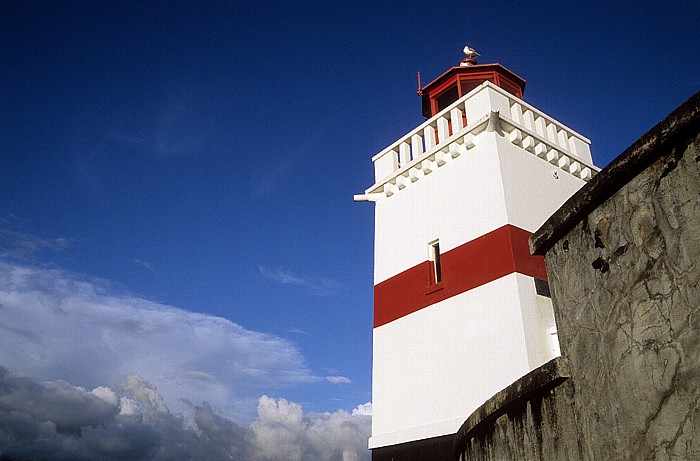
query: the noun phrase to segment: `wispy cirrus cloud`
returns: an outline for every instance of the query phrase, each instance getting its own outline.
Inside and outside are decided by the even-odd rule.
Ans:
[[[54,252],[61,252],[70,246],[72,240],[66,237],[48,238],[44,238],[19,230],[4,226],[0,222],[0,255],[11,258],[18,259],[31,259],[38,256],[43,252],[47,251]]]
[[[156,265],[151,262],[146,261],[139,259],[134,259],[134,262],[138,265],[143,267],[153,274],[153,275],[158,276],[160,275],[155,266]]]
[[[103,134],[104,139],[110,142],[116,141],[126,147],[141,150],[161,158],[171,158],[186,155],[200,155],[212,148],[212,139],[220,138],[221,134],[212,118],[206,102],[194,94],[186,90],[182,91],[177,90],[156,103],[152,108],[143,111],[142,117],[127,120],[117,119]]]
[[[273,269],[268,268],[259,264],[258,269],[260,274],[267,279],[283,285],[295,286],[307,290],[310,294],[318,296],[329,296],[334,295],[341,291],[344,287],[341,283],[335,280],[327,278],[315,276],[303,276],[295,273],[288,269],[279,268]]]
[[[347,377],[343,376],[327,376],[324,380],[333,384],[351,384],[352,381]]]

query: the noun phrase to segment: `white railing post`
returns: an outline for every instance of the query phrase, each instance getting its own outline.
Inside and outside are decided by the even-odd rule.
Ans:
[[[514,101],[511,107],[511,117],[514,122],[521,125],[523,124],[523,119],[522,106],[516,101]]]
[[[534,119],[534,115],[532,111],[528,109],[523,114],[523,126],[529,130],[531,131],[535,131]]]
[[[377,183],[391,175],[393,172],[397,170],[399,166],[398,161],[398,155],[395,150],[391,150],[385,154],[381,157],[375,160],[374,164],[375,166],[375,181]]]
[[[558,143],[559,145],[568,151],[570,151],[570,148],[568,140],[568,133],[563,129],[559,129],[557,133]]]
[[[559,145],[559,140],[557,136],[557,126],[553,123],[547,123],[546,125],[547,137],[549,141],[556,145]],[[567,147],[565,146],[560,146],[563,147]]]
[[[417,159],[423,154],[424,150],[423,145],[423,141],[422,137],[418,134],[413,134],[411,137],[411,154],[413,159]]]
[[[459,131],[464,128],[463,123],[462,112],[457,106],[450,111],[450,115],[453,135]]]
[[[425,145],[425,150],[428,151],[433,148],[436,144],[435,133],[433,125],[429,125],[424,128],[424,134],[423,138]]]
[[[449,125],[448,120],[444,117],[439,117],[437,121],[438,137],[437,144],[444,142],[449,136]]]
[[[410,145],[406,142],[402,142],[399,146],[399,167],[401,167],[409,163],[411,159],[410,156]]]
[[[538,115],[535,119],[535,131],[539,136],[544,137],[546,138],[547,134],[546,133],[546,122],[544,118]]]
[[[584,160],[590,158],[590,146],[582,140],[577,137],[573,135],[569,137],[569,149],[576,158]]]

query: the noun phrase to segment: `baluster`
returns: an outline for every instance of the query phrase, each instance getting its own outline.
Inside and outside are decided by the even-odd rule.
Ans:
[[[535,120],[535,129],[536,133],[542,137],[546,137],[547,136],[546,131],[546,122],[543,117],[537,117]]]
[[[462,115],[462,111],[456,107],[450,111],[450,115],[452,123],[452,135],[458,132],[464,128]]]
[[[449,126],[448,121],[445,117],[441,117],[437,120],[438,140],[438,144],[443,142],[444,140],[448,138],[449,134]]]
[[[570,151],[570,148],[568,140],[568,135],[566,131],[562,129],[558,130],[557,137],[558,137],[559,145],[568,151]]]
[[[419,134],[415,134],[411,136],[411,150],[412,160],[419,158],[424,153],[423,142],[423,138]]]
[[[523,124],[527,129],[531,131],[535,131],[534,122],[534,115],[532,111],[528,109],[523,114]]]
[[[425,145],[425,150],[426,152],[433,148],[436,144],[435,133],[434,127],[429,125],[424,128],[424,134],[423,138]]]
[[[406,142],[402,142],[399,147],[399,166],[402,167],[409,163],[410,161],[410,145]]]
[[[511,106],[511,117],[515,123],[523,125],[523,119],[522,106],[516,102]]]
[[[557,127],[553,123],[549,123],[547,124],[546,125],[546,131],[548,140],[554,144],[557,145],[559,144],[559,140],[557,136]]]

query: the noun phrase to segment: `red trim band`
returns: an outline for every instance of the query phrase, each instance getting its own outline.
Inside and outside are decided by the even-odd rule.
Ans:
[[[543,256],[530,256],[528,241],[531,233],[515,226],[506,225],[464,244],[441,255],[442,279],[439,285],[430,285],[432,265],[431,261],[425,261],[376,285],[374,289],[374,324],[375,328],[436,303],[490,282],[514,272],[529,276],[547,280]]]

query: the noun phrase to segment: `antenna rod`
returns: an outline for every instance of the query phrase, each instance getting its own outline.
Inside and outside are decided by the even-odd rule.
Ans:
[[[420,96],[422,96],[421,79],[420,71],[417,72],[418,86],[417,95]]]

